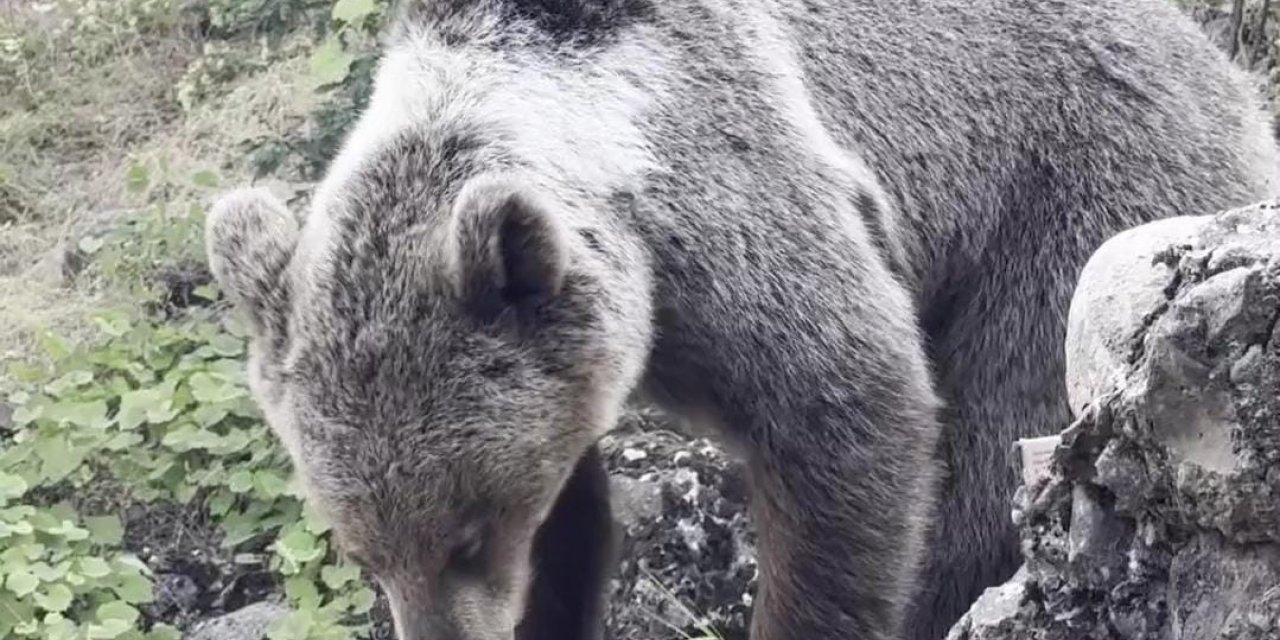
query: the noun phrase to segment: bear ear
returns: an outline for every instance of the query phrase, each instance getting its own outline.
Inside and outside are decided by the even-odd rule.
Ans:
[[[451,235],[456,282],[463,298],[485,313],[498,313],[504,308],[528,306],[555,296],[560,292],[567,267],[567,251],[563,228],[548,205],[526,190],[510,182],[489,178],[471,180],[462,190],[456,202]]]
[[[258,330],[272,324],[283,314],[287,301],[282,276],[291,257],[299,234],[298,224],[281,202],[264,189],[239,189],[221,196],[208,213],[205,228],[206,251],[211,271],[218,284],[235,304],[247,311]]]

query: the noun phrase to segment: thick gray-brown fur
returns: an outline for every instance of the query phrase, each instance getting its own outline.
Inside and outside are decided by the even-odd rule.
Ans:
[[[1083,261],[1109,234],[1151,218],[1217,210],[1275,194],[1280,163],[1253,87],[1165,0],[407,0],[400,9],[370,107],[322,183],[309,216],[299,225],[262,193],[241,192],[223,201],[210,218],[210,258],[217,278],[256,322],[251,374],[256,395],[307,482],[311,499],[332,516],[341,546],[368,566],[387,590],[404,640],[598,638],[600,593],[608,556],[607,495],[592,447],[632,393],[645,392],[669,409],[716,431],[748,463],[763,569],[751,628],[754,640],[938,638],[981,589],[1011,574],[1017,554],[1007,511],[1016,478],[1004,461],[1012,440],[1060,429],[1067,420],[1061,345],[1069,296]]]

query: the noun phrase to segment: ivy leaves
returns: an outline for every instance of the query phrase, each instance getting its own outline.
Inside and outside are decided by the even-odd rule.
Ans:
[[[178,631],[145,617],[139,608],[153,599],[151,569],[125,549],[126,527],[115,514],[81,513],[69,502],[49,496],[72,496],[103,485],[120,487],[128,503],[181,503],[204,509],[224,533],[223,544],[241,557],[272,571],[294,608],[272,633],[273,640],[349,639],[366,624],[373,597],[355,567],[336,563],[325,523],[303,505],[287,456],[264,424],[248,390],[245,367],[247,338],[243,323],[213,307],[192,307],[164,318],[148,312],[146,303],[131,308],[102,310],[91,318],[97,334],[88,341],[74,342],[49,333],[38,338],[45,356],[34,362],[10,362],[6,378],[15,389],[6,400],[13,407],[12,430],[0,436],[0,637],[64,640],[178,640]],[[94,257],[103,273],[136,274],[198,237],[203,215],[173,216],[157,205],[126,224],[126,233],[104,235]],[[163,185],[141,171],[131,173],[128,184]],[[206,285],[200,294],[208,301],[218,300],[216,288]],[[207,175],[193,182],[214,183]]]

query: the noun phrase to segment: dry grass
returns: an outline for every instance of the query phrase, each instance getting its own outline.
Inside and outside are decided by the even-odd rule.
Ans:
[[[58,30],[72,5],[61,5],[52,12],[35,11],[31,2],[0,0],[0,35],[20,33],[28,49],[17,73],[0,72],[0,100],[0,275],[0,359],[32,353],[33,337],[46,328],[73,337],[87,326],[83,316],[111,295],[92,282],[64,280],[61,248],[88,229],[108,222],[115,212],[142,205],[126,188],[126,172],[135,161],[154,166],[163,161],[173,176],[188,176],[200,170],[217,169],[227,182],[246,179],[239,143],[257,136],[283,133],[298,124],[312,106],[312,95],[302,78],[307,66],[301,50],[253,74],[234,80],[224,93],[185,113],[177,104],[174,88],[203,47],[192,28],[176,19],[141,32],[107,29],[94,47],[110,53],[88,56],[76,38]]]

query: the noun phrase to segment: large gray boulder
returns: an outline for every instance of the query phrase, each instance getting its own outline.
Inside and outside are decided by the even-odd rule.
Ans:
[[[1025,567],[1010,583],[989,590],[950,634],[951,640],[1256,640],[1280,638],[1280,327],[1280,203],[1266,203],[1221,214],[1159,221],[1122,233],[1100,248],[1083,271],[1069,317],[1067,385],[1079,419],[1061,435],[1048,476],[1018,490],[1013,515],[1020,531]]]

